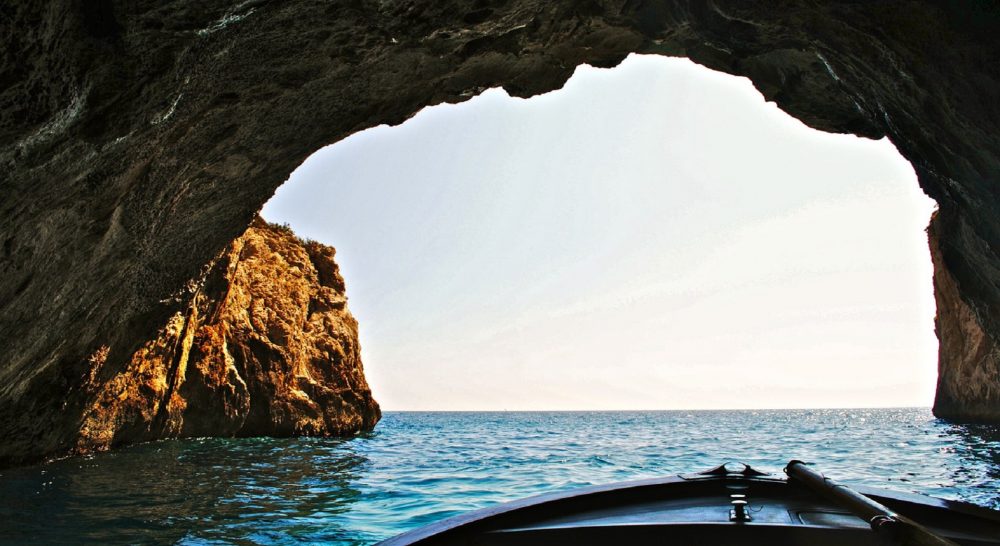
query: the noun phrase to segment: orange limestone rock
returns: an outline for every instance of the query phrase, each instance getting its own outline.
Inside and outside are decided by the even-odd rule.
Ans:
[[[174,314],[160,332],[133,354],[123,370],[99,389],[80,426],[76,452],[85,452],[133,442],[166,437],[218,436],[346,435],[373,428],[381,414],[363,374],[356,321],[347,308],[344,281],[334,260],[335,249],[312,241],[303,242],[287,228],[256,220],[212,265],[185,312]],[[103,347],[90,357],[91,375],[97,377],[108,353]]]

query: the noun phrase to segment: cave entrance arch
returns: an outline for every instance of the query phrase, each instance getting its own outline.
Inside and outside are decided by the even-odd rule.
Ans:
[[[562,90],[523,101],[493,89],[463,104],[427,109],[400,126],[371,129],[319,152],[306,161],[264,209],[265,218],[288,223],[302,235],[336,245],[363,336],[367,374],[388,408],[428,410],[575,409],[708,409],[721,408],[927,406],[932,400],[936,346],[930,260],[924,232],[933,203],[918,188],[911,166],[887,143],[813,131],[766,102],[748,81],[704,69],[685,59],[633,55],[611,71],[582,65]]]
[[[6,106],[0,112],[0,158],[6,174],[0,224],[4,272],[0,356],[0,421],[5,438],[0,465],[72,451],[82,418],[103,387],[120,378],[131,354],[191,302],[188,287],[248,225],[289,173],[320,146],[382,123],[399,124],[424,106],[462,101],[488,88],[501,86],[514,96],[527,97],[559,88],[577,65],[615,66],[630,52],[682,56],[715,70],[748,77],[767,98],[811,128],[877,138],[887,136],[915,169],[921,188],[940,204],[930,228],[942,348],[935,414],[959,420],[1000,421],[1000,281],[1000,224],[996,223],[1000,86],[998,73],[1000,15],[993,4],[910,1],[804,4],[660,1],[592,2],[480,2],[476,7],[428,2],[254,2],[159,6],[109,1],[100,11],[20,1],[4,12],[10,28],[40,31],[5,33]],[[90,358],[107,345],[109,356],[96,371]]]

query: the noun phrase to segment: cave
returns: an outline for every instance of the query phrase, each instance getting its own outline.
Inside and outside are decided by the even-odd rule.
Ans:
[[[512,96],[527,97],[559,88],[581,63],[611,68],[631,53],[683,56],[716,71],[748,77],[765,97],[812,128],[873,138],[888,137],[915,169],[921,188],[940,205],[927,232],[934,266],[940,349],[936,415],[957,421],[1000,421],[1000,364],[995,346],[1000,334],[1000,227],[993,179],[1000,170],[996,139],[1000,117],[996,31],[1000,30],[1000,11],[988,2],[905,1],[825,4],[657,1],[517,2],[274,2],[269,1],[139,4],[107,0],[95,4],[14,2],[0,8],[4,22],[0,118],[2,178],[0,292],[0,398],[1,464],[13,464],[70,452],[99,389],[119,376],[130,355],[185,307],[224,249],[246,231],[261,207],[294,168],[313,151],[371,126],[400,123],[427,105],[463,101],[491,87],[502,87]],[[118,444],[150,438],[122,435]]]

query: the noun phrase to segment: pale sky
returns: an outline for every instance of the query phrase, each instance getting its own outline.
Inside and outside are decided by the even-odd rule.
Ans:
[[[888,140],[874,141],[813,131],[765,101],[746,79],[712,72],[685,59],[633,56],[612,70],[581,66],[562,90],[523,101],[494,88],[464,103],[427,108],[400,126],[371,128],[317,152],[296,170],[262,211],[266,219],[290,224],[298,234],[335,246],[353,312],[359,322],[364,366],[375,396],[386,410],[669,409],[930,406],[937,369],[932,272],[924,230],[934,203],[920,191],[913,170]]]

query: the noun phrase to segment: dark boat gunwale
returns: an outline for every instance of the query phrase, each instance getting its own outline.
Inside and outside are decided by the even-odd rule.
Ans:
[[[769,475],[713,474],[704,473],[700,474],[688,474],[624,481],[583,487],[536,495],[506,502],[450,517],[400,534],[379,543],[384,546],[399,546],[418,543],[430,539],[443,538],[454,533],[485,526],[495,521],[533,514],[537,510],[545,508],[555,511],[571,503],[584,502],[606,496],[648,495],[657,489],[685,484],[709,486],[729,482],[755,483],[797,487],[785,477]],[[926,495],[867,486],[851,486],[853,490],[893,507],[902,505],[912,508],[946,511],[982,519],[1000,524],[1000,511],[961,501],[943,499]]]
[[[457,528],[466,526],[503,515],[512,515],[521,510],[562,501],[606,493],[666,485],[688,481],[680,475],[619,482],[607,484],[588,486],[532,496],[505,502],[458,515],[411,530],[379,543],[384,546],[394,546],[413,543]]]

